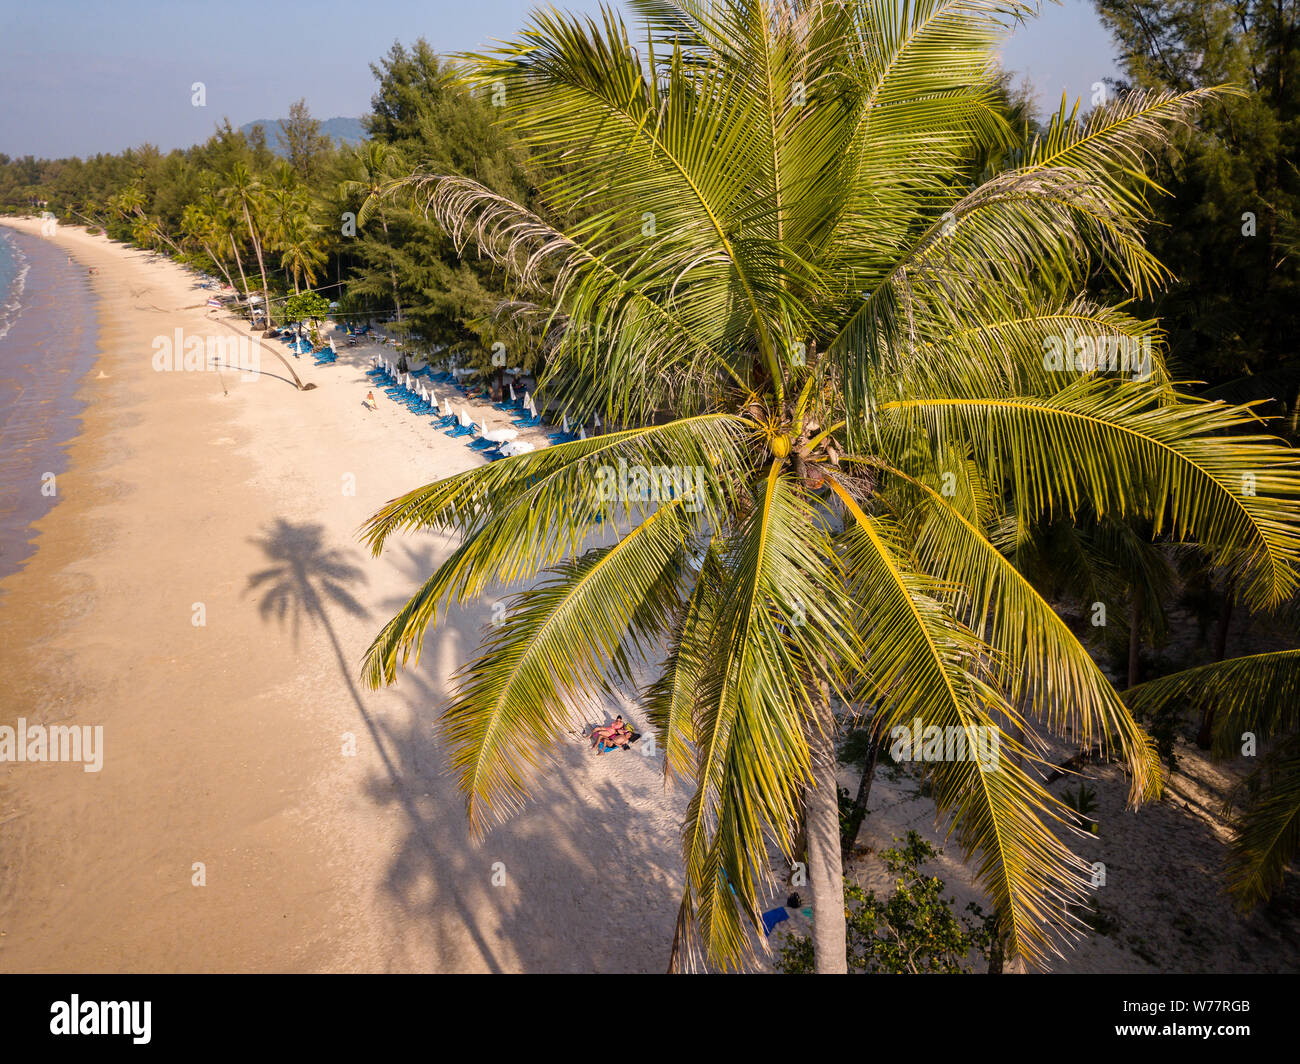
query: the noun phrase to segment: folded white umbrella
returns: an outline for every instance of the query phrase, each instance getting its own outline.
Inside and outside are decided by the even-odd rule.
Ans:
[[[431,393],[431,405],[436,411],[440,406],[436,393]]]
[[[597,431],[602,427],[600,419],[598,413],[594,417],[594,427]]]
[[[565,434],[569,434],[569,423],[567,418],[567,414],[564,414],[562,420],[562,430]]]
[[[463,405],[459,416],[459,424],[463,427],[469,427],[473,425],[472,419],[468,415],[466,408]]]
[[[588,439],[585,432],[585,427],[580,427],[579,435],[579,439],[582,440]]]
[[[516,402],[516,397],[515,392],[513,387],[513,383],[510,383],[508,387],[509,389],[510,402]]]
[[[478,427],[478,431],[480,436],[485,436],[487,431],[486,422],[487,421],[483,420]]]

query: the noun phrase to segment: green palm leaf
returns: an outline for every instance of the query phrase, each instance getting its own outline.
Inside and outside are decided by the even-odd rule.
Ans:
[[[442,716],[454,767],[458,770],[472,831],[482,835],[491,819],[502,820],[526,801],[528,776],[536,770],[541,755],[572,722],[573,701],[605,693],[609,676],[627,677],[668,624],[679,595],[681,553],[686,529],[681,519],[684,502],[667,503],[612,546],[591,551],[577,561],[557,567],[542,582],[511,600],[505,619],[486,639],[482,654],[456,675],[457,694]]]
[[[1140,516],[1153,521],[1155,532],[1202,543],[1219,563],[1238,573],[1245,593],[1260,605],[1281,602],[1297,585],[1296,563],[1300,548],[1296,501],[1300,488],[1295,451],[1264,436],[1220,435],[1254,420],[1248,411],[1217,404],[1164,405],[1165,393],[1135,382],[1102,382],[1084,379],[1047,398],[905,400],[881,405],[888,438],[896,442],[923,434],[965,441],[991,480],[1012,490],[1022,513],[1037,518],[1076,514],[1085,499],[1098,515]]]

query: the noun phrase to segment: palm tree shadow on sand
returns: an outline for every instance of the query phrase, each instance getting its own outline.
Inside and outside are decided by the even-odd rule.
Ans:
[[[321,623],[330,637],[341,666],[346,664],[326,611],[327,603],[337,605],[353,616],[368,618],[369,613],[348,588],[348,584],[365,583],[367,578],[361,568],[351,563],[343,550],[326,548],[323,541],[324,527],[319,525],[294,525],[280,517],[270,532],[250,540],[266,554],[272,566],[250,575],[245,594],[262,589],[259,611],[264,620],[290,621],[296,647],[304,617]]]
[[[259,613],[264,621],[290,625],[296,648],[303,624],[319,625],[326,633],[347,689],[384,764],[389,786],[383,789],[398,802],[410,824],[406,851],[417,850],[433,867],[445,863],[448,854],[439,852],[431,837],[431,821],[422,814],[415,801],[420,781],[408,779],[388,749],[396,739],[368,712],[329,615],[330,608],[338,608],[361,620],[370,619],[370,614],[348,587],[367,584],[366,572],[351,561],[352,552],[326,546],[323,526],[316,524],[294,524],[280,517],[268,532],[249,540],[262,550],[272,565],[250,575],[244,594],[260,592]],[[501,971],[493,952],[477,926],[477,921],[453,884],[451,898],[465,926],[493,972]],[[405,760],[405,752],[398,746],[398,760]]]

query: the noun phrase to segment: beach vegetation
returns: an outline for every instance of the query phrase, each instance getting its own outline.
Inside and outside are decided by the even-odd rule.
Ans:
[[[845,886],[848,972],[868,974],[970,974],[981,961],[986,966],[992,949],[993,920],[975,903],[969,903],[959,917],[953,899],[942,896],[946,885],[939,877],[925,874],[921,866],[941,855],[915,831],[909,831],[905,841],[880,853],[880,860],[895,883],[893,892],[884,898],[855,884]],[[812,937],[787,931],[779,946],[777,967],[784,974],[807,974],[815,971]]]

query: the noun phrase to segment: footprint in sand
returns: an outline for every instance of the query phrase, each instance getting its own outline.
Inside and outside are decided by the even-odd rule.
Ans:
[[[228,445],[233,444],[236,442],[233,438],[227,437],[223,437],[213,441],[213,445]]]

